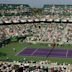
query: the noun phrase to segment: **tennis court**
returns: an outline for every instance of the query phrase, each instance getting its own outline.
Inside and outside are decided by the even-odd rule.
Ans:
[[[67,49],[65,49],[59,48],[61,49],[55,48],[27,48],[25,49],[17,54],[17,55],[24,56],[41,56],[54,57],[61,57],[64,58],[62,57],[67,58],[72,58],[72,50],[70,49],[71,50]]]

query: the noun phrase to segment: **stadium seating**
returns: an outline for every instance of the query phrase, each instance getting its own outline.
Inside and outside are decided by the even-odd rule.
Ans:
[[[41,61],[37,62],[29,61],[17,62],[19,61],[10,62],[6,61],[8,62],[4,61],[3,63],[1,60],[0,65],[0,72],[71,72],[72,70],[72,66],[71,68],[72,65],[71,64],[67,64],[63,63],[63,64],[54,63],[47,61]]]

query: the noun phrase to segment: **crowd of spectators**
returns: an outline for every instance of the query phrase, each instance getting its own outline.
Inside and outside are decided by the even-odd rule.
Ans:
[[[71,29],[72,25],[72,24],[58,23],[31,23],[29,24],[25,23],[27,24],[23,24],[11,25],[2,25],[0,28],[0,40],[5,40],[3,39],[9,38],[15,36],[27,36],[24,40],[24,41],[29,42],[43,42],[52,43],[54,41],[57,43],[61,43],[66,42],[67,43],[71,43],[72,39],[72,27]]]
[[[11,23],[11,25],[1,25],[0,28],[0,41],[5,40],[3,39],[9,38],[15,36],[24,36],[28,35],[25,40],[25,41],[30,42],[36,41],[37,42],[48,42],[50,43],[54,41],[58,43],[61,43],[66,42],[71,43],[72,37],[72,28],[71,30],[72,25],[68,23],[54,23],[56,22],[48,23],[43,23],[43,21],[54,21],[52,20],[57,21],[61,20],[65,22],[68,21],[66,20],[72,21],[71,17],[72,11],[72,6],[70,5],[65,6],[67,5],[44,5],[42,12],[42,15],[30,15],[32,11],[30,10],[32,10],[30,6],[29,5],[15,4],[17,5],[13,4],[0,4],[0,25],[2,22],[6,24],[9,23]],[[33,21],[39,22],[37,21],[41,21],[41,23],[34,23],[35,22]],[[33,22],[33,23],[26,23],[24,22]],[[21,22],[26,24],[20,24],[20,22]],[[13,25],[13,23],[18,23],[15,25]]]
[[[44,5],[44,7],[42,9],[42,13],[41,14],[39,13],[40,14],[39,16],[37,12],[37,15],[33,15],[33,11],[32,13],[33,9],[28,5],[23,4],[25,5],[22,4],[0,4],[0,23],[5,22],[6,23],[10,22],[8,23],[15,22],[20,22],[18,21],[23,22],[25,22],[22,20],[26,20],[30,22],[31,21],[35,20],[36,21],[40,20],[41,21],[45,21],[45,19],[48,20],[53,21],[51,20],[57,21],[61,20],[62,22],[66,22],[67,21],[72,22],[72,6],[70,5]]]
[[[48,15],[54,18],[54,19],[56,18],[60,19],[58,18],[64,19],[68,19],[72,17],[72,5],[44,5],[43,10],[44,15]]]
[[[47,61],[38,61],[40,62],[36,61],[25,61],[21,62],[17,61],[10,62],[6,61],[8,62],[4,61],[5,62],[0,61],[0,72],[72,72],[72,65],[70,64],[63,63],[61,64],[56,62],[52,63],[52,62],[45,60]]]
[[[71,42],[72,44],[72,25],[70,24],[68,24],[67,27],[67,32],[65,37],[66,37],[70,44]]]
[[[15,16],[19,15],[23,15],[27,12],[28,12],[32,11],[30,10],[30,6],[25,4],[0,4],[0,15],[3,16],[3,15],[8,16],[10,16],[17,15]]]

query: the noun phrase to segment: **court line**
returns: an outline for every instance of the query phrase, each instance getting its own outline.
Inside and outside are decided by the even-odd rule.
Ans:
[[[32,55],[40,48],[38,48],[30,55]]]
[[[68,50],[66,50],[66,59],[68,56]]]
[[[21,51],[17,52],[15,56],[19,55],[20,53],[26,49],[28,48],[23,48]]]

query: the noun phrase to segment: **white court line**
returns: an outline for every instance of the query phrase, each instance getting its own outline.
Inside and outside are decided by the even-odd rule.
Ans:
[[[38,48],[31,54],[32,56],[38,49]]]
[[[68,49],[66,52],[66,59],[68,56]]]
[[[17,53],[16,53],[15,57],[16,56],[24,50],[27,48],[25,48],[23,49]]]

